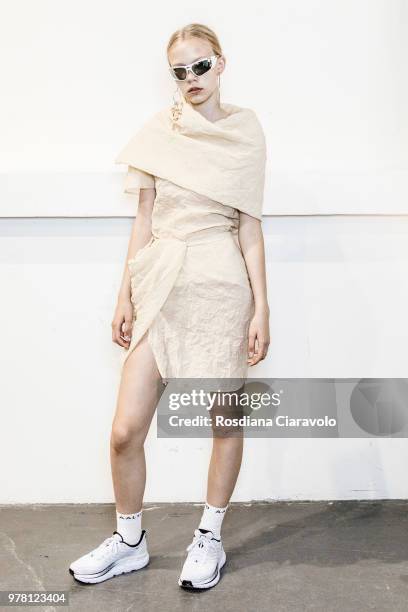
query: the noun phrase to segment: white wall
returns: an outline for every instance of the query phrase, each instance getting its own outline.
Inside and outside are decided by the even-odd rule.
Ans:
[[[110,326],[126,250],[131,220],[72,219],[24,220],[2,220],[0,245],[2,290],[0,326],[0,364],[2,372],[0,454],[1,478],[0,503],[23,502],[87,502],[112,500],[109,460],[109,436],[119,380],[121,348],[112,343]],[[289,377],[405,377],[406,371],[408,288],[406,277],[408,253],[408,218],[285,217],[264,219],[272,340],[267,360],[250,370],[250,376]],[[246,439],[243,465],[233,500],[267,499],[407,498],[408,490],[405,467],[408,456],[406,439]],[[157,439],[155,418],[147,440],[148,478],[145,501],[203,500],[211,439]]]
[[[404,377],[406,373],[408,217],[391,215],[407,213],[407,74],[405,69],[407,21],[407,3],[391,0],[253,2],[230,5],[210,1],[195,8],[188,2],[143,4],[126,1],[112,3],[40,0],[34,4],[21,0],[2,8],[0,23],[0,49],[3,59],[0,111],[0,263],[2,298],[0,304],[1,364],[0,503],[113,501],[109,462],[109,436],[120,373],[120,348],[111,343],[110,324],[126,252],[135,200],[121,194],[123,176],[113,162],[118,151],[150,112],[170,102],[174,87],[166,73],[164,50],[171,31],[190,21],[201,21],[217,29],[229,62],[222,80],[222,99],[256,109],[267,133],[269,161],[264,211],[272,342],[267,360],[254,369],[251,376],[288,377]],[[246,439],[243,468],[232,500],[269,499],[407,498],[408,488],[404,470],[408,452],[404,439],[354,439]],[[157,440],[154,420],[147,442],[148,478],[145,501],[203,501],[211,440]]]
[[[2,63],[0,130],[0,199],[3,216],[72,215],[129,215],[129,205],[118,200],[115,174],[123,172],[113,160],[133,133],[155,111],[170,104],[175,86],[168,73],[165,50],[171,32],[190,21],[204,22],[217,31],[228,61],[221,79],[221,100],[255,108],[264,127],[268,145],[268,173],[264,210],[265,214],[354,213],[408,214],[408,72],[405,65],[408,52],[408,6],[405,0],[282,0],[224,3],[211,0],[201,5],[182,0],[175,5],[167,2],[141,3],[125,0],[102,3],[96,0],[60,2],[20,0],[3,8],[0,23],[0,53],[7,61]],[[35,173],[33,187],[30,192],[31,173]]]

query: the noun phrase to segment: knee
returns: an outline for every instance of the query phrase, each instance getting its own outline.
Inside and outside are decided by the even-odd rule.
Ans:
[[[242,440],[244,436],[244,432],[242,426],[236,425],[238,426],[213,426],[212,431],[214,443],[217,442],[219,446],[235,446],[237,442],[232,442],[232,440]]]
[[[137,428],[124,424],[114,424],[112,428],[110,441],[111,449],[118,454],[125,452],[129,449],[135,450],[139,447],[143,447],[143,441],[141,433]]]

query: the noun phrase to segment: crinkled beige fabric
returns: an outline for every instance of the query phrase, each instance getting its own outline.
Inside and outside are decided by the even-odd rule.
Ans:
[[[140,189],[145,188],[155,188],[155,179],[152,175],[141,170],[135,168],[131,166],[128,166],[128,171],[125,178],[124,192],[126,193],[138,195],[139,197]]]
[[[221,102],[220,107],[228,115],[214,122],[207,119],[189,103],[183,99],[180,112],[174,120],[172,107],[168,107],[156,113],[147,120],[116,157],[115,163],[126,164],[151,175],[165,179],[187,189],[228,206],[233,207],[261,220],[263,203],[266,159],[266,141],[262,127],[255,112],[251,109]]]
[[[253,296],[244,259],[238,242],[239,213],[237,209],[220,203],[162,178],[152,176],[129,166],[125,186],[126,193],[137,193],[142,187],[156,187],[156,195],[152,215],[152,239],[128,261],[130,274],[134,317],[131,345],[124,355],[124,363],[146,331],[161,375],[165,382],[170,378],[193,378],[230,379],[223,390],[237,389],[247,375],[247,352],[248,330],[254,307]]]

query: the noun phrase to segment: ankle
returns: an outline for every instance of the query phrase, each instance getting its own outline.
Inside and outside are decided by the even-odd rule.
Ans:
[[[132,545],[136,544],[139,540],[141,535],[142,529],[141,523],[142,517],[142,509],[138,512],[134,513],[126,514],[116,511],[117,526],[116,530],[122,537],[125,542]]]
[[[228,507],[228,503],[225,507],[219,507],[213,506],[206,501],[204,508],[203,514],[198,528],[206,530],[211,531],[216,539],[221,539],[221,531],[222,523],[226,513]]]

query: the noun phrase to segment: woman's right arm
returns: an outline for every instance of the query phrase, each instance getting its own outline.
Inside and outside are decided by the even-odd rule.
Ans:
[[[155,188],[141,188],[140,191],[138,208],[132,229],[121,283],[118,295],[117,303],[114,316],[112,323],[112,341],[125,348],[129,348],[131,338],[133,318],[133,305],[131,301],[131,290],[130,275],[128,265],[128,260],[133,259],[138,250],[144,247],[148,242],[152,235],[151,231],[152,225],[152,213],[156,192]]]

